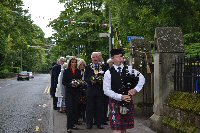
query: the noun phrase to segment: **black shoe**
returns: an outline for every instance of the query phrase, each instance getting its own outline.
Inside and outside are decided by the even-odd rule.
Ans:
[[[92,125],[87,125],[86,127],[87,129],[91,129],[92,127]]]
[[[108,123],[106,122],[104,122],[103,125],[108,125]]]
[[[73,132],[69,129],[68,128],[67,133],[71,133]]]
[[[104,129],[101,125],[97,125],[97,128],[100,129]]]
[[[78,125],[82,125],[82,123],[80,122],[78,122],[74,124]]]
[[[58,110],[60,108],[56,107],[53,107],[53,110]]]

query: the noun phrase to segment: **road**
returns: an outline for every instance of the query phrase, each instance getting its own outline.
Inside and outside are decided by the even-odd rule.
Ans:
[[[39,75],[35,75],[35,78],[30,80],[31,81],[17,81],[16,78],[8,79],[0,79],[0,129],[0,133],[31,133],[35,132],[46,133],[48,132],[49,120],[50,115],[51,99],[48,93],[50,76],[48,75],[50,74],[37,74]]]
[[[52,105],[52,100],[49,95],[50,75],[48,74],[39,74],[34,76],[36,77],[28,81],[17,81],[16,78],[8,79],[0,79],[0,133],[46,133],[50,132],[59,133],[66,133],[66,114],[62,114],[55,110],[52,110],[51,103]],[[135,128],[127,131],[127,133],[137,132],[138,133],[156,133],[148,128],[145,123],[146,119],[140,118],[135,118]],[[97,129],[95,126],[90,130],[86,129],[84,124],[79,126],[80,130],[74,131],[72,132],[77,133],[110,133],[111,131],[108,125],[104,125],[105,129],[101,130]]]

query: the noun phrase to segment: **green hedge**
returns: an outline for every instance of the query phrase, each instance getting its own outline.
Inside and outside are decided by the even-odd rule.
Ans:
[[[16,75],[12,72],[8,72],[10,71],[7,69],[2,69],[4,70],[0,70],[0,78],[5,78],[14,77]]]
[[[198,94],[189,93],[185,92],[174,92],[170,94],[169,97],[166,102],[168,106],[179,109],[189,112],[191,112],[195,114],[200,115],[200,95]]]
[[[164,125],[170,126],[171,127],[178,132],[185,133],[197,133],[198,131],[199,130],[195,127],[187,123],[180,123],[178,120],[167,117],[164,117],[162,121]]]

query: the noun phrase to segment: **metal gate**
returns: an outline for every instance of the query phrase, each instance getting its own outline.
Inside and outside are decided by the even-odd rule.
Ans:
[[[185,59],[178,58],[175,60],[175,64],[174,81],[174,90],[177,91],[181,91],[185,92],[196,93],[200,94],[200,58],[198,55],[194,58],[183,58]]]

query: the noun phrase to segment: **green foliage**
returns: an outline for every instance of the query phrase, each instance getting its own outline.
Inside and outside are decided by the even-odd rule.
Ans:
[[[8,77],[9,73],[10,73],[8,69],[2,69],[4,70],[0,70],[0,78],[4,78]]]
[[[191,124],[185,123],[180,123],[178,120],[167,117],[164,117],[162,121],[163,124],[168,126],[174,129],[178,132],[185,133],[197,133],[198,130],[197,127],[192,126]]]
[[[127,36],[134,35],[139,36],[143,36],[147,39],[151,41],[152,40],[154,40],[154,31],[156,27],[180,27],[183,31],[184,34],[190,33],[197,32],[199,31],[200,23],[199,24],[200,14],[200,9],[199,11],[200,2],[196,0],[192,1],[178,1],[180,0],[167,1],[153,0],[155,1],[149,0],[144,0],[140,1],[136,0],[129,1],[131,0],[104,0],[106,6],[105,7],[112,12],[113,20],[113,25],[117,26],[119,28],[119,32],[121,35],[123,39],[122,38],[123,45],[127,45]]]
[[[200,43],[200,32],[195,32],[193,33],[185,34],[184,37],[184,44],[186,45],[190,45],[192,43]]]
[[[172,92],[166,102],[168,106],[179,109],[194,113],[198,115],[200,115],[200,95],[198,94],[193,94],[185,92],[174,92],[173,94]]]
[[[187,57],[189,57],[194,58],[199,52],[200,54],[200,32],[196,32],[192,33],[186,34],[184,36],[185,52]]]
[[[12,67],[20,67],[21,65],[21,61],[22,59],[22,64],[23,70],[29,70],[38,71],[42,69],[43,69],[46,64],[46,56],[44,50],[30,50],[35,48],[28,47],[30,46],[35,46],[46,47],[46,41],[44,37],[44,32],[36,25],[32,23],[31,17],[28,13],[28,11],[22,9],[22,4],[23,4],[22,0],[15,1],[11,1],[3,0],[0,4],[0,28],[0,61],[1,59],[0,65],[0,69]],[[8,70],[12,72],[12,69]]]
[[[52,38],[55,40],[55,44],[62,48],[62,51],[65,51],[66,55],[76,55],[78,54],[77,50],[80,45],[82,47],[80,51],[80,56],[88,61],[90,60],[90,55],[92,51],[103,51],[105,57],[103,58],[108,58],[109,51],[108,50],[108,39],[102,38],[98,38],[98,33],[104,32],[108,32],[108,29],[103,29],[98,26],[85,24],[75,24],[65,23],[64,20],[73,20],[83,22],[90,22],[96,24],[109,23],[109,10],[112,15],[112,21],[113,29],[118,29],[118,34],[122,41],[123,48],[129,48],[129,44],[127,41],[127,36],[142,36],[150,41],[154,40],[154,33],[156,27],[180,27],[185,35],[184,38],[187,45],[191,43],[199,43],[198,34],[200,25],[199,20],[200,22],[200,2],[196,0],[192,1],[182,1],[176,0],[170,1],[150,0],[144,0],[140,1],[136,0],[86,0],[82,1],[76,0],[71,1],[67,0],[60,0],[60,2],[65,3],[65,10],[61,13],[59,18],[52,21],[50,24],[57,33],[54,34]],[[53,50],[52,52],[52,56],[56,55],[57,56],[66,56],[64,55],[58,55],[64,53]],[[192,54],[193,53],[190,47],[186,49],[187,55]],[[117,40],[115,35],[115,45]],[[198,52],[197,50],[194,52]]]
[[[185,46],[185,53],[187,57],[189,57],[193,58],[197,56],[198,53],[199,55],[200,51],[200,42],[198,43],[190,43],[190,44]]]
[[[61,2],[65,2],[66,8],[60,15],[58,19],[53,20],[50,24],[57,33],[55,33],[52,38],[55,40],[56,47],[51,50],[51,57],[53,63],[59,56],[65,56],[69,55],[73,56],[77,56],[79,55],[80,57],[85,59],[88,64],[90,61],[90,56],[92,52],[97,51],[101,51],[104,55],[105,58],[108,58],[108,39],[104,38],[99,38],[99,33],[105,32],[109,29],[103,28],[102,29],[101,24],[106,23],[108,23],[108,20],[106,20],[102,11],[102,0],[90,1],[92,0],[80,1],[75,0],[73,1],[68,1],[66,0]],[[76,21],[76,23],[71,23],[72,19]],[[79,23],[81,22],[87,22],[85,23]],[[65,20],[66,22],[63,21]],[[77,50],[79,49],[80,51]]]

